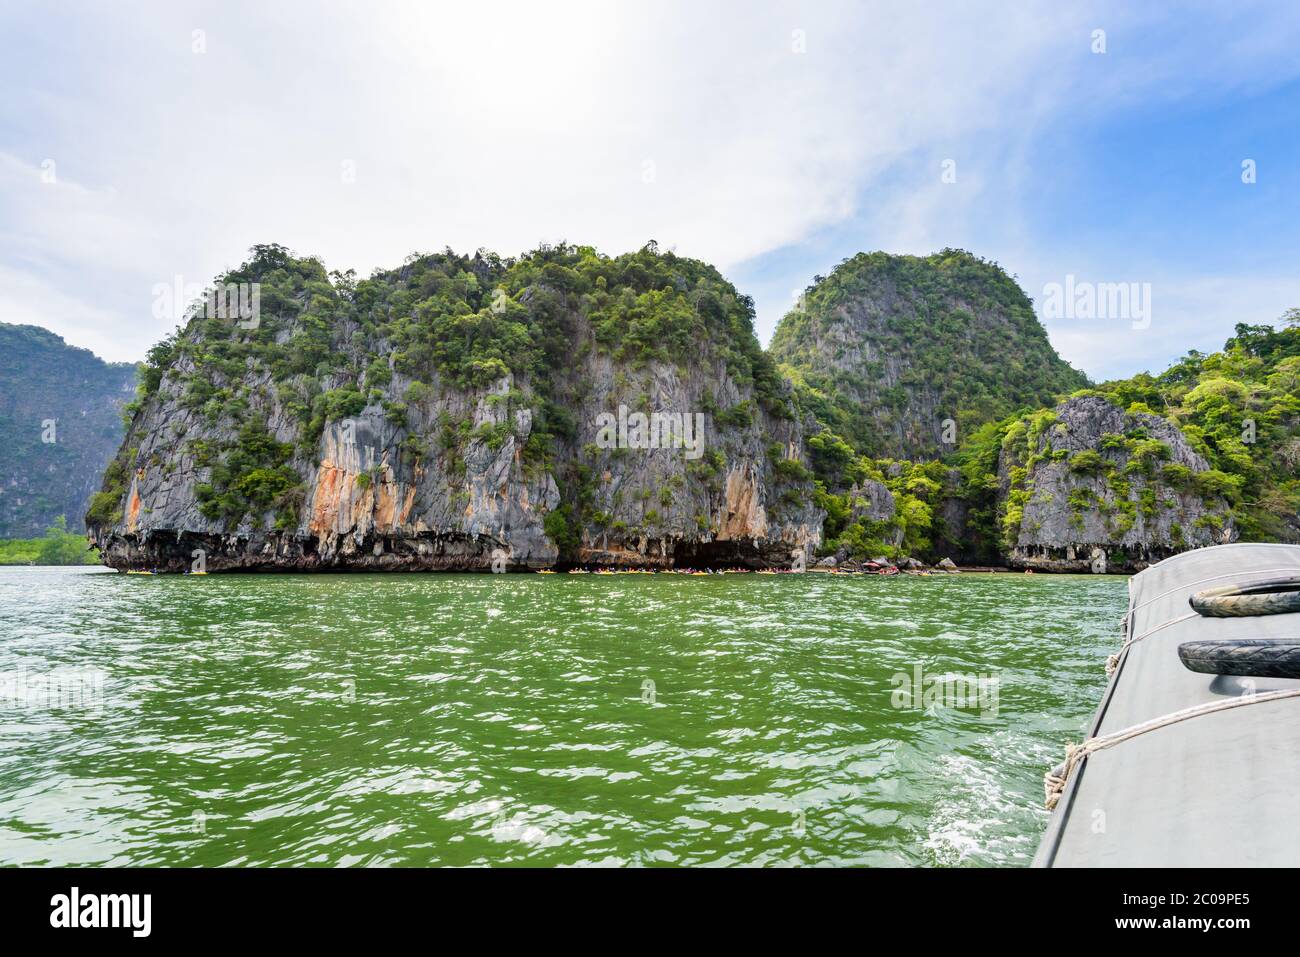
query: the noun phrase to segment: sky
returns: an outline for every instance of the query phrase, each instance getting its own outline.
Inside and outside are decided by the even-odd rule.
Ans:
[[[110,360],[137,360],[176,323],[154,309],[158,284],[201,283],[242,262],[252,244],[276,242],[363,275],[419,252],[488,248],[512,256],[545,242],[574,241],[617,255],[650,241],[712,263],[757,303],[757,332],[764,344],[800,289],[860,250],[926,255],[952,245],[1000,263],[1036,302],[1057,351],[1096,380],[1162,369],[1190,349],[1216,350],[1238,322],[1269,323],[1300,299],[1300,4],[1236,2],[1230,5],[1066,3],[484,2],[23,3],[0,0],[0,321],[42,325]],[[1135,293],[1130,307],[1048,309],[1052,285],[1073,289],[1120,283]]]

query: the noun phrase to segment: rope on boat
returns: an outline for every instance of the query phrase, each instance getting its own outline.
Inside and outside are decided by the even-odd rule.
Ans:
[[[1300,576],[1294,576],[1211,588],[1195,593],[1189,599],[1193,612],[1166,621],[1138,635],[1125,638],[1119,651],[1107,657],[1106,672],[1109,677],[1115,673],[1123,656],[1132,645],[1175,624],[1199,617],[1245,617],[1300,612]],[[1248,705],[1300,697],[1300,688],[1254,694],[1193,706],[1105,735],[1094,736],[1079,744],[1066,744],[1066,760],[1044,774],[1045,803],[1048,809],[1055,809],[1073,771],[1092,753],[1110,748],[1134,737],[1193,718]],[[1161,598],[1188,587],[1185,583],[1131,608],[1122,623],[1125,633],[1134,612]],[[1274,645],[1286,645],[1289,651],[1294,642],[1252,641],[1225,644],[1244,645],[1269,645],[1268,651],[1275,651]],[[1222,643],[1197,642],[1180,646],[1179,654],[1190,669],[1182,649]],[[1192,582],[1192,586],[1241,574],[1232,572]],[[1290,568],[1275,568],[1262,573],[1294,571]]]
[[[1106,672],[1107,676],[1113,675],[1118,666],[1120,659],[1130,646],[1164,629],[1180,622],[1199,617],[1195,611],[1182,616],[1168,620],[1157,626],[1141,634],[1125,640],[1117,652],[1108,656],[1106,663]]]
[[[1066,760],[1044,774],[1045,804],[1048,809],[1055,808],[1074,769],[1092,753],[1110,748],[1134,737],[1193,718],[1248,705],[1266,703],[1300,696],[1300,688],[1246,695],[1199,705],[1176,711],[1109,734],[1092,737],[1079,744],[1066,744]]]

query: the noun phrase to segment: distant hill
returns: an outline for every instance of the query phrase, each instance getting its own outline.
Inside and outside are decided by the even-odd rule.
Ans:
[[[118,448],[123,432],[121,410],[134,396],[136,365],[128,363],[106,363],[85,349],[68,345],[61,337],[40,327],[0,323],[0,539],[39,536],[63,514],[70,529],[81,530],[88,499],[99,486],[103,470]]]
[[[1087,378],[1057,355],[1022,289],[998,265],[961,250],[947,249],[926,257],[863,252],[842,262],[828,277],[817,277],[799,305],[782,319],[771,342],[770,354],[797,381],[811,388],[817,417],[867,455],[923,460],[947,455],[974,428],[1027,407],[1051,406],[1058,397],[1088,385]]]

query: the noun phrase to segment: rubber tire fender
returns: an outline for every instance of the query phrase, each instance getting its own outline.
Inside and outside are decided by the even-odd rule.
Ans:
[[[1216,587],[1197,592],[1189,598],[1190,606],[1201,616],[1218,618],[1259,616],[1300,612],[1300,576],[1285,577]]]
[[[1300,678],[1300,639],[1259,639],[1200,640],[1182,643],[1178,648],[1178,655],[1184,666],[1194,672],[1206,674],[1276,678]]]

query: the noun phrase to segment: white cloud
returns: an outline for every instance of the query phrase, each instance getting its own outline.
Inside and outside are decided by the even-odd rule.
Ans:
[[[1157,375],[1192,348],[1206,353],[1220,350],[1237,323],[1274,324],[1286,309],[1300,302],[1300,277],[1251,276],[1247,278],[1164,275],[1151,281],[1150,326],[1140,329],[1126,319],[1061,319],[1045,323],[1058,351],[1099,381],[1147,371]],[[1041,296],[1040,288],[1033,293],[1036,300]]]
[[[122,319],[115,311],[97,307],[83,298],[69,294],[29,272],[12,269],[0,263],[0,321],[15,324],[37,325],[52,329],[64,337],[69,344],[89,349],[102,357],[129,359],[142,358],[143,353],[120,357],[119,340],[122,334]],[[57,323],[51,321],[51,317],[57,317]]]
[[[9,91],[0,119],[13,134],[0,141],[0,264],[30,279],[4,298],[23,315],[87,345],[92,327],[109,358],[137,358],[168,329],[150,315],[150,287],[180,274],[199,282],[239,261],[252,243],[281,242],[337,268],[393,266],[414,250],[492,248],[507,255],[562,238],[620,253],[652,239],[728,269],[861,216],[866,227],[858,247],[922,251],[975,239],[990,206],[1015,223],[1020,145],[1062,109],[1085,68],[1092,15],[1055,4],[1020,6],[856,4],[536,3],[266,4],[254,7],[175,3],[134,14],[92,6],[1,14],[0,32],[15,49],[0,59],[0,79]],[[1285,45],[1244,41],[1219,59],[1279,58]],[[44,193],[29,175],[46,155],[57,160],[62,185]],[[950,155],[959,161],[958,185],[939,185],[937,162]],[[1136,15],[1110,12],[1112,49]],[[1126,96],[1142,82],[1118,68],[1112,96]],[[934,177],[922,182],[897,173],[918,160]],[[1160,77],[1186,66],[1187,49],[1169,55]],[[204,30],[205,53],[191,52],[195,29]],[[802,30],[807,52],[793,50],[793,31]],[[344,162],[354,163],[355,183],[341,177]]]

